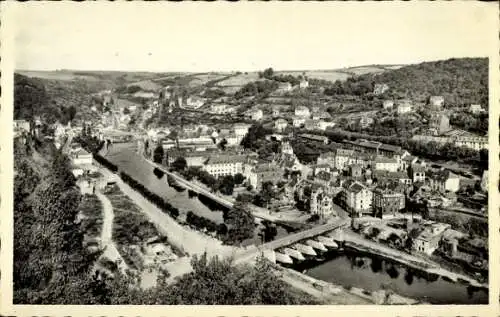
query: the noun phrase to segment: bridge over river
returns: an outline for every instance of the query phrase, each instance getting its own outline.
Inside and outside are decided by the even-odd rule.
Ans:
[[[351,222],[347,219],[339,219],[332,222],[295,233],[273,241],[264,244],[256,248],[252,248],[236,255],[235,260],[238,263],[248,262],[254,259],[260,254],[264,253],[267,258],[273,262],[293,263],[293,259],[299,260],[303,260],[307,257],[316,256],[318,251],[326,251],[330,249],[339,247],[334,238],[341,234],[336,230],[348,226]],[[198,185],[191,182],[176,174],[169,171],[159,164],[146,160],[148,163],[174,178],[179,184],[207,197],[228,208],[232,207],[233,203],[224,198],[217,195]],[[254,206],[250,206],[250,210],[255,217],[275,223],[284,223],[283,219],[276,216],[271,215],[268,210]]]
[[[325,251],[338,248],[336,241],[343,240],[341,229],[349,225],[350,221],[346,219],[337,219],[336,221],[322,225],[306,230],[295,233],[272,241],[242,252],[235,256],[235,263],[242,263],[252,261],[256,259],[261,254],[273,262],[293,263],[292,258],[300,261],[305,259],[305,257],[313,257],[319,254],[315,251]]]

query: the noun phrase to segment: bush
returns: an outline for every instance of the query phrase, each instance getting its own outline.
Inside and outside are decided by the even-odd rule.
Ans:
[[[205,229],[209,232],[216,232],[220,229],[218,225],[214,222],[206,218],[199,216],[195,214],[191,211],[189,211],[186,216],[186,222],[197,229]]]
[[[106,168],[115,173],[118,171],[118,167],[114,164],[110,162],[102,156],[100,154],[94,153],[96,154],[93,154],[94,159],[100,164],[104,166]]]

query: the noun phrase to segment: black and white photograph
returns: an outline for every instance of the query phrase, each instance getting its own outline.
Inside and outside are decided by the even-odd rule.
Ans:
[[[469,1],[443,2],[306,2],[116,3],[92,2],[3,3],[1,7],[12,37],[12,68],[11,81],[12,105],[2,103],[2,115],[12,116],[12,151],[1,147],[2,157],[11,156],[11,188],[11,211],[1,211],[11,219],[11,247],[8,271],[10,306],[23,305],[479,305],[488,309],[493,285],[491,269],[498,269],[498,252],[490,255],[490,221],[497,220],[498,168],[493,171],[489,156],[498,159],[498,143],[491,154],[491,127],[500,121],[489,110],[498,106],[489,89],[498,53],[498,3]]]

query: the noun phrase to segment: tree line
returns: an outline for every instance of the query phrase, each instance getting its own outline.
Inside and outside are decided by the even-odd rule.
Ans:
[[[359,96],[371,94],[376,84],[387,84],[390,90],[382,95],[388,98],[410,98],[424,102],[428,100],[429,96],[442,95],[446,103],[452,105],[469,105],[473,103],[479,103],[483,105],[488,105],[488,58],[453,58],[451,59],[406,66],[397,69],[385,71],[379,74],[367,74],[351,77],[343,82],[338,80],[324,90],[324,94],[329,95],[355,95]]]
[[[209,232],[215,233],[219,236],[227,234],[227,227],[224,223],[218,224],[211,220],[207,218],[197,215],[190,210],[186,215],[186,223],[187,223],[197,229],[205,229]]]
[[[129,175],[122,171],[120,174],[120,178],[131,187],[135,190],[139,192],[148,200],[159,208],[164,212],[168,214],[175,219],[179,216],[179,210],[164,199],[158,195],[152,192],[148,189],[142,184],[133,178]]]
[[[112,172],[115,173],[118,171],[118,167],[114,164],[109,161],[99,154],[96,153],[92,155],[96,161]]]
[[[71,172],[69,158],[53,147],[50,155],[42,158],[48,162],[48,168],[43,167],[30,156],[17,156],[15,162],[16,175],[14,181],[14,239],[13,298],[15,304],[97,304],[105,301],[104,294],[100,291],[105,283],[90,273],[94,262],[101,253],[92,253],[84,247],[84,225],[77,221],[81,200],[81,196],[75,184],[75,178]]]
[[[256,96],[261,97],[269,95],[272,92],[278,89],[279,85],[276,81],[270,80],[258,80],[260,81],[250,82],[246,84],[235,93],[235,98],[240,99],[244,97],[251,96]]]

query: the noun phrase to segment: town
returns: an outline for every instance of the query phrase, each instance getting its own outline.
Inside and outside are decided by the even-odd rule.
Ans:
[[[487,67],[485,59],[453,59],[447,61],[381,68],[380,74],[358,68],[349,69],[347,80],[317,78],[315,72],[281,72],[268,68],[259,72],[180,74],[143,80],[89,94],[85,97],[86,110],[71,108],[50,123],[44,115],[15,119],[14,124],[15,151],[27,151],[37,143],[49,142],[69,159],[69,167],[87,204],[101,205],[104,215],[92,215],[92,233],[86,233],[88,247],[98,251],[105,246],[100,269],[111,274],[121,268],[144,288],[154,287],[161,278],[170,282],[190,272],[189,260],[195,253],[221,257],[234,253],[236,262],[252,262],[261,254],[287,283],[315,297],[342,297],[351,302],[389,303],[446,302],[462,291],[461,303],[487,301],[488,265],[488,95],[457,96],[449,93],[402,95],[402,74],[423,70],[460,72],[462,66]],[[423,299],[409,291],[382,296],[366,285],[337,285],[336,276],[325,276],[332,255],[355,254],[361,260],[371,256],[382,258],[391,279],[405,283],[396,268],[410,268],[431,280],[441,279],[447,283],[442,292]],[[410,286],[412,278],[409,270],[404,278]],[[20,81],[29,81],[28,77],[17,75]],[[326,268],[311,276],[316,267]]]

